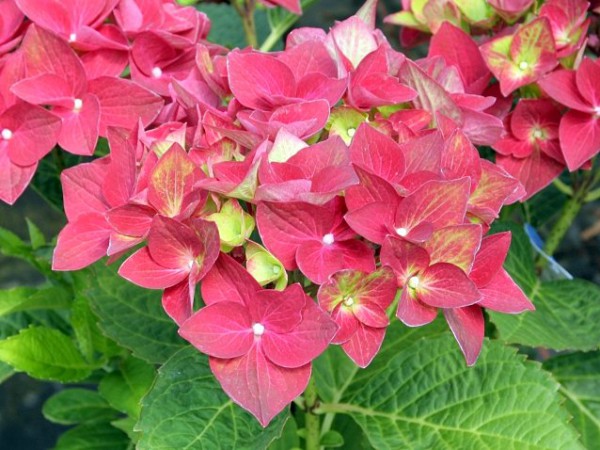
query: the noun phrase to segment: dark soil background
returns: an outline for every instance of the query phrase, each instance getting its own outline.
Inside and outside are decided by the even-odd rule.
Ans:
[[[0,450],[44,450],[52,447],[58,436],[67,428],[54,425],[44,419],[41,413],[41,406],[48,397],[61,388],[61,385],[34,380],[22,374],[16,374],[0,386]],[[595,202],[584,207],[556,255],[556,259],[574,276],[600,283],[600,202]],[[13,207],[0,203],[0,226],[8,229],[27,239],[26,217],[35,223],[45,234],[48,239],[52,239],[66,222],[63,215],[50,206],[30,188],[17,202]],[[362,0],[343,1],[337,0],[321,0],[318,4],[308,11],[299,22],[297,26],[309,26],[327,29],[333,24],[334,20],[341,20],[353,14],[362,4]],[[42,281],[39,275],[24,262],[0,255],[0,288],[7,288],[21,285],[36,285]],[[399,0],[388,0],[380,4],[379,18],[399,9]],[[393,39],[397,34],[397,28],[384,26],[385,33]]]

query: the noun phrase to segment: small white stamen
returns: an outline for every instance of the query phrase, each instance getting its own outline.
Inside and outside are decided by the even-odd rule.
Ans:
[[[541,130],[535,130],[533,133],[533,137],[536,139],[538,139],[542,138],[543,134]]]
[[[192,269],[192,268],[194,264],[194,260],[192,258],[188,263],[188,268],[191,269]]]
[[[252,326],[252,330],[255,336],[260,336],[264,334],[265,328],[262,324],[258,323],[254,323]]]
[[[527,69],[529,66],[529,64],[525,61],[523,61],[519,63],[519,69],[523,71]]]
[[[329,234],[324,235],[322,239],[322,242],[326,245],[330,245],[334,243],[335,241],[334,235],[331,233],[327,233]]]
[[[344,305],[348,307],[352,306],[354,303],[354,299],[351,297],[346,297],[343,302]]]
[[[13,134],[13,133],[10,129],[4,128],[6,129],[2,129],[1,134],[2,139],[6,140],[10,140],[12,138]]]
[[[408,232],[408,230],[407,229],[403,227],[400,227],[395,229],[396,233],[400,236],[403,237],[407,236]]]
[[[280,267],[278,266],[272,266],[272,271],[274,275],[279,275],[281,271]]]
[[[347,131],[347,135],[352,138],[355,134],[356,130],[355,128],[349,128]]]
[[[408,286],[412,289],[417,289],[419,285],[420,281],[418,277],[416,276],[412,276],[408,281]]]
[[[68,41],[70,43],[75,42],[77,38],[77,35],[75,33],[71,33],[69,36]]]
[[[77,98],[75,100],[74,98],[74,103],[73,110],[77,112],[81,110],[83,106],[83,102],[81,99]]]
[[[154,78],[159,78],[161,77],[163,73],[161,69],[162,68],[157,67],[153,67],[155,68],[152,68],[151,73]]]
[[[594,112],[596,116],[600,116],[600,106],[596,106],[595,108],[594,106]]]

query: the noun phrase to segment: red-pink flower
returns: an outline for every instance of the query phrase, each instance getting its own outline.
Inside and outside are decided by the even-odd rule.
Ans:
[[[345,269],[353,269],[370,272],[375,269],[373,250],[369,245],[355,238],[355,234],[344,221],[344,204],[342,198],[338,197],[321,206],[298,202],[282,203],[261,202],[258,206],[256,216],[257,224],[264,244],[270,252],[280,260],[287,270],[298,268],[314,283],[321,284],[333,273]]]
[[[550,99],[540,99],[532,100],[522,99],[505,121],[510,134],[497,142],[492,146],[499,154],[497,158],[497,164],[522,182],[528,194],[520,200],[526,200],[544,188],[561,173],[565,166],[559,143],[559,123],[561,119],[560,112]]]
[[[324,351],[336,332],[337,326],[304,292],[300,284],[294,284],[283,291],[263,290],[246,270],[227,255],[222,254],[204,281],[202,288],[203,298],[208,305],[196,313],[182,325],[179,333],[201,351],[210,355],[210,367],[225,391],[234,401],[249,411],[265,426],[295,398],[303,392],[309,380],[311,371],[311,361]]]
[[[552,99],[572,109],[561,118],[559,132],[561,148],[569,170],[574,171],[582,166],[600,151],[600,82],[600,61],[584,58],[577,70],[557,70],[538,82],[543,89]]]
[[[385,335],[386,328],[389,324],[389,320],[386,314],[386,308],[390,306],[394,299],[397,292],[397,284],[393,272],[385,267],[369,274],[360,271],[346,270],[333,274],[328,281],[321,286],[318,292],[318,300],[322,308],[329,312],[339,328],[331,343],[339,344],[349,357],[358,365],[363,368],[368,366],[379,350]]]

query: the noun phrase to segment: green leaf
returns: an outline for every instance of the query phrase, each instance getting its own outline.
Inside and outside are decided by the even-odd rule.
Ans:
[[[30,254],[30,249],[28,245],[24,242],[18,236],[12,232],[4,228],[0,227],[0,253],[9,256],[23,258],[27,258]]]
[[[241,19],[235,10],[231,5],[224,3],[202,3],[196,6],[196,8],[207,15],[211,21],[211,29],[207,40],[231,48],[243,48],[247,46],[246,40]],[[269,33],[269,26],[266,11],[262,10],[255,11],[255,24],[257,33],[258,41],[261,42],[265,39]]]
[[[600,286],[587,281],[577,279],[575,280],[563,280],[538,283],[537,288],[531,292],[530,297],[537,310],[517,315],[507,315],[489,311],[490,317],[498,329],[500,338],[509,343],[516,343],[533,347],[539,346],[561,350],[571,349],[576,350],[588,350],[597,349],[600,344],[600,329],[597,325],[600,321]]]
[[[140,433],[134,430],[135,426],[137,422],[137,419],[132,417],[127,416],[127,417],[111,421],[111,425],[116,428],[126,433],[131,441],[135,443],[139,440]]]
[[[156,376],[156,371],[154,367],[143,361],[133,357],[131,357],[121,362],[119,371],[111,373],[106,376],[100,381],[99,388],[100,394],[109,402],[112,407],[137,419],[141,408],[141,399],[147,392],[151,386]]]
[[[105,422],[116,417],[119,413],[114,409],[96,392],[91,390],[78,388],[73,388],[61,391],[49,398],[43,405],[42,412],[45,418],[52,422],[66,425],[95,422]]]
[[[298,433],[298,429],[296,421],[292,415],[286,422],[282,433],[281,437],[276,439],[269,445],[268,450],[288,450],[300,447],[300,441]]]
[[[561,408],[556,384],[537,364],[528,362],[513,349],[487,340],[476,366],[467,367],[450,333],[422,338],[417,334],[397,348],[394,356],[381,362],[377,367],[366,369],[356,376],[339,403],[320,406],[323,410],[349,414],[361,426],[373,447],[380,449],[482,449],[581,449],[575,431],[567,424],[568,416]]]
[[[87,378],[95,367],[85,361],[73,342],[69,337],[54,329],[41,327],[32,327],[21,330],[19,334],[0,341],[0,360],[11,365],[15,370],[27,372],[31,377],[39,379],[66,382],[78,381]]]
[[[46,243],[45,236],[37,226],[30,219],[26,218],[27,228],[28,226],[28,231],[30,239],[31,247],[35,250],[45,245]]]
[[[321,446],[329,448],[333,448],[342,447],[344,444],[344,439],[342,435],[338,432],[330,430],[322,436],[320,442]]]
[[[210,370],[207,357],[192,347],[188,346],[177,353],[159,369],[159,374],[151,390],[143,399],[141,417],[136,428],[143,433],[137,448],[141,450],[172,449],[208,449],[223,448],[241,450],[250,450],[266,448],[276,437],[280,436],[289,412],[285,411],[276,417],[267,428],[262,428],[256,419],[232,401],[223,391]]]
[[[62,434],[58,440],[54,450],[125,450],[129,448],[129,440],[126,434],[107,423],[99,423],[97,424],[88,424],[80,425]]]
[[[600,440],[600,352],[592,352],[590,353],[576,353],[557,356],[544,362],[544,368],[550,371],[561,384],[560,391],[566,400],[565,407],[573,417],[572,425],[579,431],[581,441],[586,449],[596,448]]]
[[[184,341],[177,335],[177,326],[163,311],[161,301],[161,292],[140,288],[119,277],[113,269],[97,264],[91,272],[90,288],[87,293],[91,301],[93,309],[99,320],[99,325],[104,334],[126,348],[132,351],[134,355],[151,363],[161,363],[165,361],[174,353],[185,345]]]
[[[1,362],[0,363],[0,384],[2,383],[12,376],[15,372],[13,368],[9,365],[5,363]]]
[[[0,290],[0,316],[22,311],[52,309],[61,309],[68,308],[71,302],[71,293],[66,289],[59,287],[36,288],[20,287],[4,290]]]

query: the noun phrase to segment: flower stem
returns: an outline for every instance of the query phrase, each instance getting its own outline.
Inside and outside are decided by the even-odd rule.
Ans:
[[[320,419],[319,415],[315,414],[315,409],[318,405],[318,397],[316,384],[313,376],[311,376],[307,387],[304,393],[305,407],[306,407],[305,414],[305,424],[306,434],[305,439],[306,443],[305,450],[319,450],[320,446]]]
[[[546,240],[543,250],[546,255],[552,256],[556,251],[580,210],[585,203],[590,189],[593,188],[595,178],[591,172],[584,174],[584,180],[578,187],[573,189],[572,197],[568,199],[564,206],[559,218],[552,228]],[[547,264],[547,259],[541,255],[537,262],[538,269],[544,269]]]
[[[234,0],[232,4],[241,18],[247,44],[254,48],[258,48],[258,41],[255,23],[255,0],[244,0],[241,5],[238,0]]]

